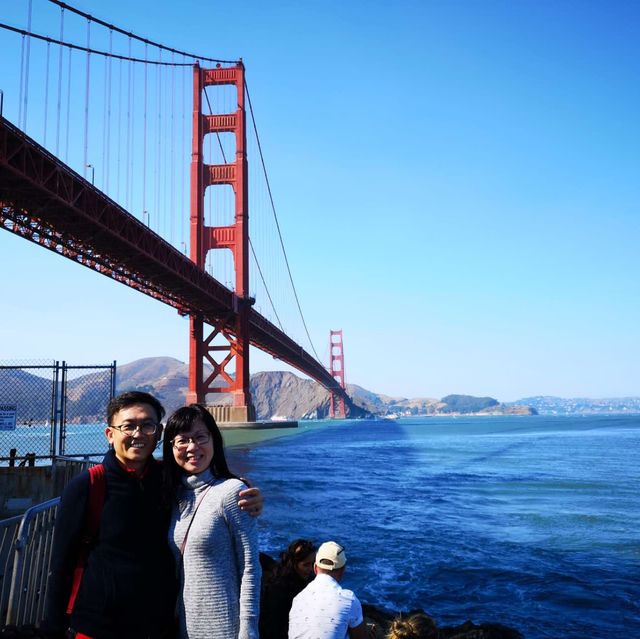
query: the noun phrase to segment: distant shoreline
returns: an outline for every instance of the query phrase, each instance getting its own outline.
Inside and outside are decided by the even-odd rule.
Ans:
[[[224,442],[226,448],[239,448],[267,443],[285,437],[293,437],[324,428],[330,427],[337,422],[329,420],[298,420],[298,428],[240,428],[226,427],[220,424]],[[640,412],[595,412],[591,413],[567,413],[555,414],[551,413],[533,414],[470,413],[427,414],[402,416],[397,419],[386,419],[383,415],[369,421],[387,421],[391,429],[403,419],[436,419],[491,418],[554,417],[561,418],[592,417],[596,416],[609,417],[624,416],[631,417],[636,416],[640,417]]]

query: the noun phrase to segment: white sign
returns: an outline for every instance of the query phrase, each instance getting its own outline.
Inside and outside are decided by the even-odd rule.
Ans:
[[[11,431],[16,429],[16,422],[17,404],[0,404],[0,431]]]

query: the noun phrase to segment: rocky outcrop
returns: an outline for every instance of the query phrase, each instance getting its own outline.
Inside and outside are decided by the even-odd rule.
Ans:
[[[477,625],[469,620],[459,625],[438,627],[437,639],[523,639],[522,634],[516,630],[498,623],[488,623]],[[406,617],[416,613],[426,613],[422,610],[400,611],[390,611],[373,605],[363,604],[363,610],[365,622],[375,624],[376,632],[375,639],[383,639],[386,635],[391,621],[401,614]]]
[[[322,419],[329,416],[329,393],[321,386],[312,380],[300,378],[289,372],[261,372],[254,374],[251,378],[251,392],[258,419],[272,419],[276,417],[296,420],[305,419]],[[358,403],[350,392],[351,387],[347,386],[347,392],[353,401],[345,406],[348,418],[370,417],[373,413]]]
[[[523,406],[504,404],[499,404],[498,406],[486,408],[479,412],[478,414],[493,415],[537,415],[538,411],[534,408],[530,406]]]

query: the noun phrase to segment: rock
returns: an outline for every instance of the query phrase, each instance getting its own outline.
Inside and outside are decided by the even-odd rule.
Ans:
[[[512,628],[496,623],[490,623],[477,625],[470,621],[466,621],[462,624],[454,626],[444,626],[438,628],[438,639],[523,639],[522,633]],[[374,623],[376,627],[376,639],[384,639],[392,620],[401,614],[406,617],[416,613],[430,614],[422,610],[413,610],[405,612],[392,611],[368,604],[363,604],[363,614],[367,623]]]

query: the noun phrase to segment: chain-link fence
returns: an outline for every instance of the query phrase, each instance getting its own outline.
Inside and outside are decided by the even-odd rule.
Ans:
[[[75,366],[56,361],[47,364],[42,362],[18,363],[0,362],[0,464],[9,466],[32,465],[43,459],[48,460],[58,455],[75,456],[86,456],[99,455],[105,452],[104,427],[107,403],[114,396],[116,363],[104,366]]]
[[[108,402],[115,394],[116,362],[109,366],[66,366],[62,372],[61,411],[59,445],[57,454],[70,457],[103,455],[107,447],[105,436],[106,412]]]

